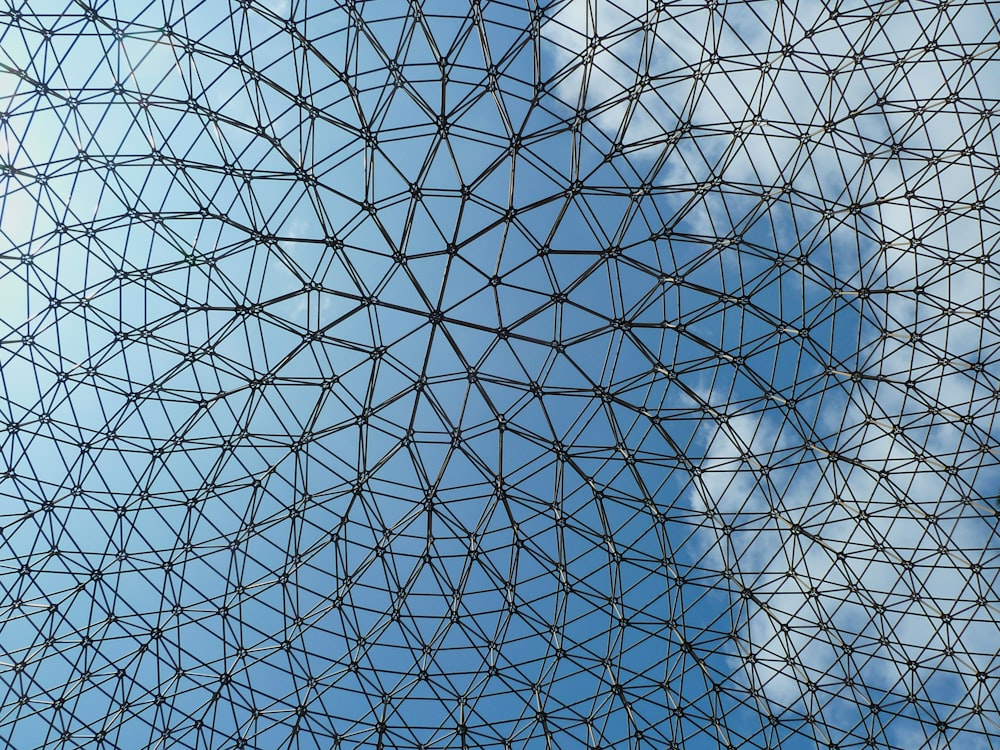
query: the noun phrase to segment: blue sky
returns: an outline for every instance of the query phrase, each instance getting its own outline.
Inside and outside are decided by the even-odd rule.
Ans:
[[[986,4],[873,17],[868,6],[844,7],[838,21],[816,2],[789,11],[768,2],[686,10],[574,0],[538,12],[493,2],[456,20],[452,4],[365,3],[352,13],[296,4],[128,8],[7,10],[2,40],[2,318],[4,407],[3,638],[9,695],[0,729],[12,745],[86,745],[102,729],[117,746],[152,746],[166,729],[181,746],[225,747],[241,736],[260,747],[371,745],[380,722],[397,745],[459,746],[463,722],[472,745],[535,744],[626,746],[803,746],[874,738],[881,747],[985,746],[995,720],[995,486],[996,336],[976,311],[991,307],[999,287],[985,258],[994,246],[996,140],[989,134],[995,22]]]

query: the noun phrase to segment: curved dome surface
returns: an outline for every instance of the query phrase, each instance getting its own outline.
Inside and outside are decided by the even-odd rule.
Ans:
[[[998,469],[1000,187],[998,5],[988,2],[897,3],[428,0],[424,2],[30,2],[0,8],[0,738],[10,747],[67,748],[903,748],[990,748],[1000,720]]]

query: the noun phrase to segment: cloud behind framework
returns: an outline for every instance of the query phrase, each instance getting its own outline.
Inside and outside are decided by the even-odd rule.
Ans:
[[[633,748],[988,747],[998,725],[997,397],[998,86],[997,17],[992,4],[567,1],[521,7],[499,2],[244,2],[0,6],[0,612],[0,736],[13,747]]]
[[[649,163],[660,157],[663,138],[683,125],[696,133],[661,166],[663,184],[720,182],[731,190],[787,190],[803,200],[771,212],[776,252],[802,253],[802,225],[823,224],[833,247],[828,269],[836,293],[870,298],[873,282],[882,287],[883,301],[846,306],[837,316],[856,319],[856,336],[842,343],[859,350],[853,364],[822,359],[811,366],[853,383],[840,392],[793,397],[794,407],[756,413],[726,406],[747,391],[702,392],[701,400],[726,416],[721,427],[702,428],[705,476],[691,493],[691,502],[719,515],[705,541],[722,567],[731,569],[744,596],[742,656],[751,682],[770,710],[820,713],[863,725],[870,702],[859,688],[946,717],[984,708],[983,676],[995,667],[995,574],[982,576],[994,554],[993,526],[968,506],[974,497],[994,499],[997,480],[994,463],[981,441],[993,433],[993,411],[975,406],[995,397],[976,375],[997,343],[995,327],[981,325],[996,301],[998,284],[987,257],[991,233],[971,206],[984,207],[996,166],[987,161],[957,162],[953,155],[997,151],[993,134],[981,124],[996,99],[979,85],[997,72],[995,59],[983,63],[976,76],[964,70],[978,46],[989,44],[996,23],[985,6],[955,6],[944,20],[937,11],[903,13],[880,7],[840,5],[836,23],[823,3],[724,5],[718,10],[694,6],[667,23],[652,23],[644,2],[590,3],[581,0],[563,5],[549,35],[568,71],[558,88],[563,97],[595,110],[596,125]],[[712,229],[738,227],[744,211],[755,211],[760,201],[728,196],[721,185],[696,221]],[[901,744],[930,741],[904,710],[887,735]]]

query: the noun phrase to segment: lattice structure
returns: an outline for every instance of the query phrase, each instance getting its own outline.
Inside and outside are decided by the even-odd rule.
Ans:
[[[1000,546],[997,542],[998,297],[1000,60],[997,4],[641,0],[117,1],[2,0],[0,33],[0,736],[9,748],[901,748],[988,748],[1000,734]]]

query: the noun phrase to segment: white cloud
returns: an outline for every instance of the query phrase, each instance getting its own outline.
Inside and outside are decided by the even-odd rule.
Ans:
[[[682,13],[669,6],[661,15],[645,0],[572,0],[545,26],[555,67],[572,66],[558,85],[561,99],[587,107],[607,139],[634,145],[629,158],[654,158],[680,120],[690,122],[694,136],[675,147],[659,179],[679,186],[713,179],[763,188],[788,181],[806,208],[771,212],[779,223],[829,211],[836,229],[831,273],[853,301],[865,286],[898,290],[838,312],[841,318],[866,310],[867,323],[852,327],[870,356],[860,362],[861,382],[852,385],[845,370],[840,397],[825,396],[818,440],[794,432],[777,407],[764,414],[738,414],[702,434],[703,458],[696,505],[709,501],[717,513],[715,530],[702,532],[750,595],[743,623],[748,677],[774,711],[825,700],[824,715],[858,718],[860,696],[844,680],[903,697],[923,682],[936,702],[966,709],[975,701],[975,673],[999,666],[994,619],[999,561],[993,556],[995,520],[979,501],[998,485],[994,458],[979,447],[994,431],[995,400],[977,411],[974,401],[993,398],[971,368],[982,352],[1000,343],[977,311],[995,309],[1000,283],[978,259],[991,253],[997,241],[982,222],[984,169],[976,159],[997,162],[997,145],[981,115],[981,82],[1000,77],[994,53],[973,68],[960,58],[977,53],[996,27],[986,8],[962,5],[886,13],[855,3],[839,7],[843,18],[831,22],[828,6],[820,2],[729,4]],[[700,221],[706,235],[718,231],[738,200],[714,192],[703,205]],[[904,707],[893,740],[925,747],[929,729],[907,719]],[[796,449],[803,465],[781,469],[781,456]],[[793,230],[778,226],[775,243],[796,241]],[[719,394],[703,393],[706,404],[726,401]],[[825,685],[825,693],[810,694],[808,684]],[[862,207],[846,220],[851,203]],[[761,466],[777,466],[764,478]]]

